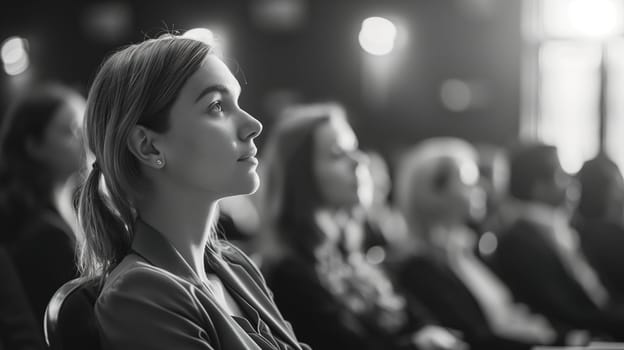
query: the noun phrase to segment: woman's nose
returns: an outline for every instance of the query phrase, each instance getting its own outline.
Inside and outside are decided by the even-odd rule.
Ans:
[[[253,139],[257,137],[261,132],[263,128],[261,122],[256,119],[244,110],[241,110],[242,116],[242,125],[239,130],[239,138],[244,141],[248,141]]]

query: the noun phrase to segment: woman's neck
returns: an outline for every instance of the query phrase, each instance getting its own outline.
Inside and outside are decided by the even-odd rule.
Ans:
[[[212,224],[217,211],[217,199],[206,198],[205,194],[193,194],[173,191],[163,192],[154,191],[140,200],[137,206],[140,218],[159,231],[177,250],[202,280],[206,280],[206,274],[204,266],[204,257],[205,249],[211,234]]]

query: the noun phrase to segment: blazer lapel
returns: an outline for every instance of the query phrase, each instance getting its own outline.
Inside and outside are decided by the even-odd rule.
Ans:
[[[281,318],[272,303],[241,266],[234,264],[227,264],[223,260],[212,257],[207,253],[206,261],[214,272],[230,290],[236,291],[231,295],[235,298],[242,298],[256,309],[263,320],[285,340],[296,349],[300,349],[299,344],[285,328]],[[214,295],[199,279],[195,273],[173,246],[155,229],[139,219],[136,224],[132,248],[135,253],[153,265],[164,269],[188,281],[210,295]]]
[[[236,292],[233,296],[244,298],[247,303],[253,305],[263,320],[269,324],[282,338],[287,341],[296,349],[300,348],[299,344],[285,327],[284,323],[275,308],[273,303],[266,297],[265,293],[249,275],[242,267],[236,264],[229,264],[219,259],[207,259],[215,272],[227,287]]]

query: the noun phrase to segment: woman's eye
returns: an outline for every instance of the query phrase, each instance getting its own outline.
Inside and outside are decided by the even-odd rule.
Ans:
[[[210,112],[222,112],[223,110],[223,106],[221,102],[220,101],[216,101],[216,102],[211,103],[208,108]]]

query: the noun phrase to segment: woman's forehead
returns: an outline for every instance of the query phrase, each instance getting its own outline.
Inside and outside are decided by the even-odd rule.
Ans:
[[[204,60],[199,68],[188,80],[183,88],[181,93],[186,93],[196,95],[205,89],[216,86],[225,88],[230,93],[236,96],[240,93],[241,88],[239,83],[225,63],[216,56],[209,54]]]

